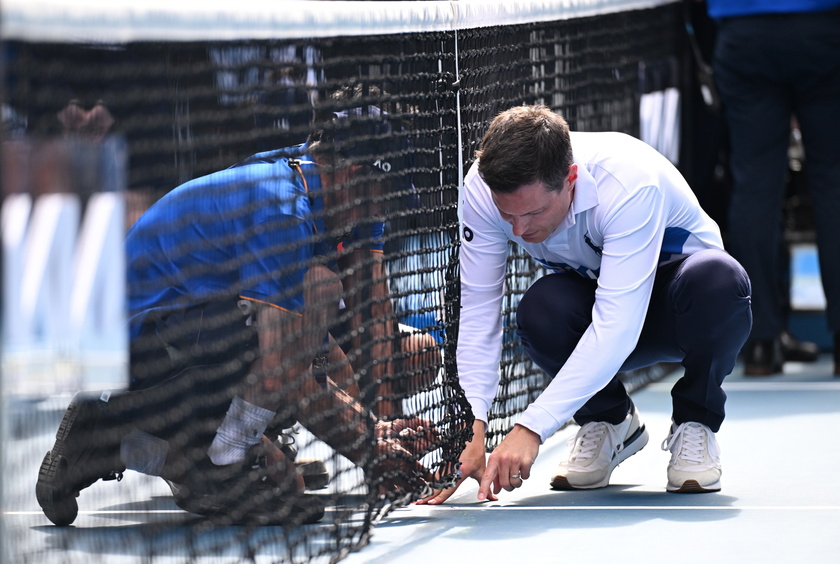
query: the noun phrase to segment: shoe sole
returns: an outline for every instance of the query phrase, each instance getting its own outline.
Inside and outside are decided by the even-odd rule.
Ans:
[[[681,486],[673,486],[670,484],[666,487],[666,491],[672,493],[711,493],[721,491],[721,486],[720,481],[706,486],[702,486],[695,480],[686,480]]]
[[[647,445],[649,439],[649,435],[643,423],[630,438],[625,443],[625,448],[618,452],[609,469],[604,479],[592,485],[580,486],[575,486],[571,485],[565,476],[558,475],[553,478],[550,485],[553,490],[565,491],[595,489],[606,487],[609,483],[612,472],[625,460],[638,452]]]
[[[58,526],[68,526],[74,521],[78,514],[78,505],[76,499],[78,492],[69,492],[57,485],[59,471],[68,469],[65,455],[65,441],[78,415],[81,404],[73,401],[67,409],[63,417],[56,435],[56,440],[52,450],[47,452],[40,467],[36,488],[36,498],[44,513],[51,522]]]

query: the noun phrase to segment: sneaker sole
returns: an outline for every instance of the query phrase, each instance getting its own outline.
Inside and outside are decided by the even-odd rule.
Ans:
[[[592,485],[579,486],[573,486],[565,476],[558,475],[553,478],[550,485],[553,490],[565,491],[595,489],[606,487],[609,483],[612,472],[625,460],[638,452],[647,445],[649,439],[649,435],[643,423],[637,430],[625,443],[625,448],[621,450],[613,461],[604,479]]]
[[[706,486],[702,486],[695,480],[686,480],[681,486],[675,486],[668,484],[665,491],[672,493],[708,493],[719,492],[721,489],[720,481]]]
[[[69,492],[57,485],[59,471],[67,469],[67,463],[64,455],[66,438],[79,413],[82,404],[73,401],[67,409],[63,417],[56,435],[56,440],[52,450],[47,453],[41,464],[36,485],[36,498],[44,513],[51,522],[58,526],[68,526],[74,521],[78,513],[78,505],[76,499],[78,492]]]
[[[75,493],[68,495],[64,494],[52,485],[54,481],[56,472],[61,463],[61,458],[53,459],[51,452],[47,452],[40,467],[38,481],[36,485],[36,498],[46,517],[56,526],[63,527],[72,524],[78,514],[78,506]]]

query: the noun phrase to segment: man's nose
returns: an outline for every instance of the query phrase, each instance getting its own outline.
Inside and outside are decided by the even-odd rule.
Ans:
[[[516,236],[521,236],[525,231],[526,233],[527,222],[522,219],[523,218],[519,218],[513,217],[511,222],[513,229],[513,234]]]

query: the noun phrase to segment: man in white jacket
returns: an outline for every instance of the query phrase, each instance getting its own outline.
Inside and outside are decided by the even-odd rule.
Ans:
[[[587,489],[607,486],[614,467],[647,444],[648,432],[616,373],[667,361],[681,361],[686,371],[673,388],[672,426],[662,448],[670,451],[667,492],[720,491],[720,460],[715,436],[724,418],[723,379],[730,373],[751,326],[750,282],[743,268],[724,251],[719,228],[702,209],[683,177],[667,159],[639,140],[620,133],[570,133],[564,119],[544,106],[519,106],[502,113],[492,122],[464,185],[461,260],[462,304],[457,355],[459,379],[475,414],[474,436],[461,455],[462,478],[473,477],[481,483],[477,498],[494,500],[501,490],[513,491],[527,480],[541,444],[573,416],[580,427],[570,453],[551,482],[553,490]],[[509,240],[516,242],[549,271],[528,289],[517,308],[517,330],[526,351],[535,363],[554,378],[539,397],[527,408],[499,446],[486,458],[484,440],[488,413],[498,387],[502,338],[501,305]],[[460,484],[419,502],[433,504],[445,502]]]

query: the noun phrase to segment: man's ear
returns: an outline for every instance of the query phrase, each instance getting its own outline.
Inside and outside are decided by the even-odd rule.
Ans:
[[[574,183],[578,176],[578,167],[576,164],[572,164],[569,168],[569,173],[567,177],[567,179],[571,186]]]

